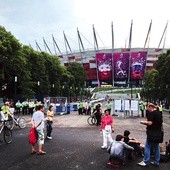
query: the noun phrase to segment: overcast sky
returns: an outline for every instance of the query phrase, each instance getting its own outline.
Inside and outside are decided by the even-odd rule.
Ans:
[[[152,18],[152,25],[150,41],[149,47],[158,47],[159,42],[166,24],[170,17],[169,10],[169,0],[0,0],[0,25],[5,27],[7,31],[9,31],[23,44],[27,45],[31,44],[32,47],[36,49],[35,40],[36,40],[43,50],[43,37],[53,52],[52,33],[61,51],[65,52],[63,33],[63,30],[73,51],[79,49],[77,37],[77,28],[79,29],[85,48],[93,48],[93,30],[92,28],[93,24],[96,31],[99,47],[111,47],[111,23],[113,21],[115,48],[125,47],[126,42],[128,41],[131,22],[133,19],[132,47],[143,47],[151,20]],[[165,47],[170,49],[170,26],[168,26]],[[163,41],[161,46],[163,46]]]

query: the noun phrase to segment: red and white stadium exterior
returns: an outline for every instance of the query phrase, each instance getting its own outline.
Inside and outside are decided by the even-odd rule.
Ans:
[[[105,53],[103,54],[113,53],[111,54],[118,53],[128,52],[130,53],[134,52],[147,51],[146,64],[145,68],[145,72],[150,70],[154,68],[155,67],[155,63],[158,59],[158,56],[163,53],[166,53],[167,49],[146,48],[132,48],[129,50],[130,49],[121,48],[120,48],[112,50],[113,49],[105,49],[94,51],[96,50],[92,50],[80,52],[75,52],[67,54],[63,54],[61,58],[60,56],[60,61],[62,65],[67,66],[71,63],[74,62],[81,63],[87,73],[87,79],[86,86],[92,86],[90,87],[98,86],[98,81],[96,55],[98,53]]]

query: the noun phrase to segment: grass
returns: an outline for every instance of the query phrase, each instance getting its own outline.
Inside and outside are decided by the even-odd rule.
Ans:
[[[131,89],[125,89],[127,90],[123,89],[122,90],[119,88],[108,88],[104,87],[106,88],[103,87],[101,88],[94,88],[96,89],[92,92],[97,92],[108,91],[108,93],[121,94],[131,94]],[[132,94],[140,93],[142,91],[139,89],[132,88]]]

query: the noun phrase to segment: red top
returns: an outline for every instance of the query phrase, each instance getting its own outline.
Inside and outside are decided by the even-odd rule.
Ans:
[[[101,127],[101,129],[105,129],[105,126],[108,125],[112,125],[113,121],[113,117],[110,115],[105,115],[102,117],[101,124],[102,122]]]

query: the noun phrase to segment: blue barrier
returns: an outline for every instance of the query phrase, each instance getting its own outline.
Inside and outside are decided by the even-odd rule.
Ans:
[[[56,114],[63,113],[61,112],[66,112],[66,107],[64,106],[56,106]]]
[[[62,112],[62,106],[56,106],[56,111],[57,113]]]
[[[67,105],[67,114],[70,114],[70,105]]]
[[[78,108],[77,104],[74,104],[73,106],[73,110],[76,111],[78,110]]]

